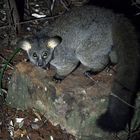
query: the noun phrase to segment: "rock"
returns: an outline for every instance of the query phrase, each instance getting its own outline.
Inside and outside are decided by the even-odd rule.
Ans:
[[[111,140],[114,138],[108,134],[101,131],[96,125],[96,120],[98,116],[101,112],[105,111],[107,103],[108,95],[110,91],[112,80],[113,71],[108,72],[105,70],[99,74],[96,75],[89,78],[83,75],[84,69],[83,67],[78,68],[76,71],[71,74],[60,83],[56,83],[52,81],[52,77],[54,74],[54,70],[44,70],[26,62],[22,62],[15,66],[8,90],[8,95],[6,100],[9,105],[18,109],[26,110],[25,109],[33,108],[37,110],[41,113],[55,125],[60,124],[62,129],[66,129],[70,133],[77,137],[77,139],[82,140],[94,140],[92,139],[101,140]]]

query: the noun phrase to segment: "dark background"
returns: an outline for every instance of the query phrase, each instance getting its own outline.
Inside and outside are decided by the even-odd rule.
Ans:
[[[131,4],[136,1],[134,0],[89,0],[88,4],[94,5],[106,8],[112,9],[114,12],[126,14],[125,15],[132,20],[139,30],[140,30],[139,24],[140,26],[140,15],[135,15],[140,12],[140,9],[134,5]],[[17,5],[18,10],[20,15],[20,20],[23,21],[24,6],[25,0],[15,0]]]
[[[90,0],[89,3],[90,4],[91,4],[107,8],[111,9],[115,12],[118,13],[122,13],[126,15],[124,16],[126,16],[132,20],[132,21],[136,26],[139,31],[140,31],[140,15],[135,15],[140,12],[140,9],[138,8],[134,5],[132,5],[133,1],[134,0]]]

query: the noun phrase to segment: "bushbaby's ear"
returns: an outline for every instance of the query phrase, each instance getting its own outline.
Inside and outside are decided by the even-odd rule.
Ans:
[[[19,40],[17,43],[18,47],[19,47],[26,51],[27,53],[31,48],[32,46],[29,41],[22,39],[24,40]]]
[[[54,37],[49,38],[47,42],[47,47],[52,48],[53,49],[61,43],[62,39],[62,38],[58,36],[54,36]]]

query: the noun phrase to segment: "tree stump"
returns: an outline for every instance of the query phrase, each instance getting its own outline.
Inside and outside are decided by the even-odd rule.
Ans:
[[[13,75],[9,84],[8,95],[6,100],[9,105],[15,108],[24,110],[26,109],[33,108],[44,114],[46,118],[50,120],[54,125],[60,124],[61,128],[66,130],[70,133],[77,137],[77,139],[82,140],[110,140],[114,139],[107,133],[102,132],[96,125],[96,120],[99,114],[105,111],[108,99],[108,95],[110,92],[113,76],[113,72],[112,70],[108,72],[106,70],[96,75],[89,78],[83,75],[84,69],[83,67],[80,67],[66,78],[60,83],[56,83],[52,81],[52,77],[54,74],[54,70],[44,70],[26,62],[22,62],[17,65],[16,66],[13,72]]]

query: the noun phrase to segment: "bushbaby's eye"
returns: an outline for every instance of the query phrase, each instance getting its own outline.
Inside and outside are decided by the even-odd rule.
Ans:
[[[33,54],[33,58],[34,56],[36,59],[37,55],[35,51]]]
[[[49,53],[45,52],[44,51],[43,58],[47,58],[48,54]]]

